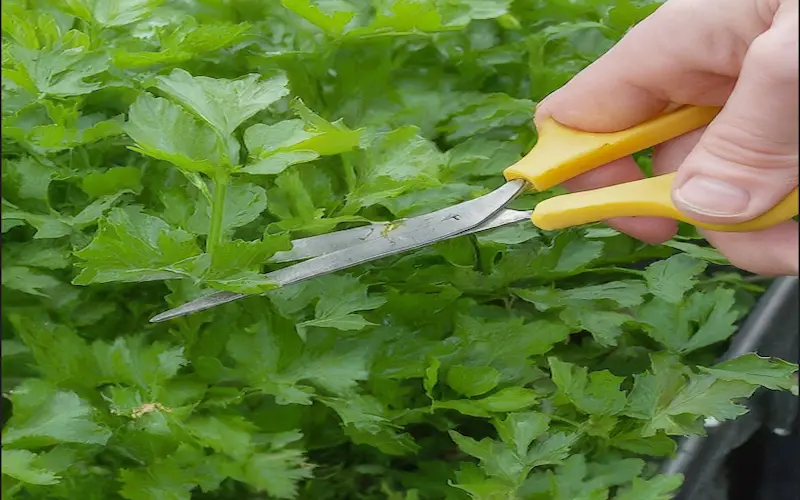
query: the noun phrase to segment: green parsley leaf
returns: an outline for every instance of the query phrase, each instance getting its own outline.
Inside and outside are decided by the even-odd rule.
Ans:
[[[755,353],[750,353],[728,360],[710,367],[698,367],[703,371],[723,380],[734,381],[741,381],[773,390],[790,389],[792,385],[792,374],[796,373],[797,369],[795,365],[779,359],[762,357]]]
[[[2,286],[32,295],[49,296],[47,290],[58,287],[61,283],[58,279],[49,274],[42,272],[23,266],[10,266],[2,268]]]
[[[19,449],[2,449],[2,474],[26,483],[40,485],[50,485],[58,483],[61,478],[54,472],[37,466],[36,463],[38,456],[30,451]]]
[[[53,239],[62,237],[70,234],[72,230],[68,221],[59,216],[38,214],[32,213],[22,210],[3,199],[2,219],[4,224],[4,232],[14,227],[27,223],[36,229],[33,239]],[[5,225],[10,221],[11,225]]]
[[[626,314],[610,311],[601,311],[572,307],[566,309],[560,314],[560,318],[567,324],[575,328],[585,330],[591,333],[598,344],[605,346],[612,346],[616,344],[618,337],[622,335],[623,331],[622,327],[633,319]]]
[[[75,15],[87,21],[94,21],[103,26],[111,27],[118,26],[122,26],[139,21],[151,14],[153,8],[157,6],[159,2],[152,0],[126,0],[113,4],[102,2],[79,0],[68,3]]]
[[[296,450],[287,449],[268,454],[263,453],[254,455],[249,459],[244,468],[244,477],[248,483],[254,486],[257,491],[263,491],[276,498],[283,499],[290,499],[295,497],[298,489],[298,482],[312,477],[312,467],[306,463],[305,458],[302,453]]]
[[[41,207],[49,207],[49,189],[54,173],[52,169],[42,164],[29,156],[24,156],[20,159],[4,160],[2,166],[3,195],[8,201],[21,204],[25,200],[36,200],[42,202]]]
[[[696,276],[705,270],[706,263],[693,258],[685,254],[678,254],[665,260],[649,265],[644,274],[650,292],[657,297],[669,303],[679,303],[686,292],[693,288],[697,281]]]
[[[97,343],[92,346],[94,356],[101,375],[106,382],[121,383],[141,389],[149,399],[154,400],[167,395],[167,381],[173,378],[186,363],[182,347],[174,347],[158,342],[145,345],[143,336],[116,339],[113,344]]]
[[[108,195],[112,195],[120,191],[130,190],[138,193],[142,188],[141,180],[142,176],[142,171],[135,167],[113,167],[104,172],[91,173],[82,178],[81,189],[89,195],[95,197],[99,197]]]
[[[210,259],[210,266],[202,276],[204,282],[217,289],[240,293],[258,294],[276,288],[276,284],[260,272],[265,262],[279,251],[290,250],[289,238],[281,237],[269,237],[261,241],[249,241],[237,240],[226,242],[217,249],[217,253]]]
[[[261,75],[251,74],[235,80],[215,79],[202,76],[193,76],[185,70],[175,69],[169,75],[157,77],[157,88],[179,102],[211,126],[221,137],[226,138],[246,120],[288,94],[288,79],[283,74],[261,82]]]
[[[389,132],[380,134],[373,138],[369,147],[358,159],[354,166],[357,182],[355,189],[348,195],[348,204],[358,207],[364,207],[380,203],[387,198],[394,198],[414,188],[418,188],[439,185],[436,175],[438,167],[444,164],[445,160],[444,156],[433,143],[417,135],[417,130],[413,127],[405,127]]]
[[[72,283],[83,285],[116,281],[134,282],[181,278],[190,276],[190,269],[200,252],[193,235],[183,230],[170,228],[163,220],[133,208],[113,209],[106,218],[101,221],[97,234],[90,244],[74,254],[85,262],[78,264],[82,270]]]
[[[541,478],[549,483],[548,491],[552,498],[560,500],[592,500],[602,498],[607,498],[611,487],[625,484],[638,476],[644,467],[644,462],[637,459],[625,459],[611,460],[606,463],[588,463],[583,455],[575,455],[565,460],[555,473],[549,471],[545,474],[540,474]]]
[[[105,445],[112,433],[92,420],[92,407],[75,393],[58,390],[48,383],[31,379],[16,388],[11,396],[11,401],[14,406],[14,414],[3,429],[2,442],[4,447],[23,447],[34,449],[58,443],[77,443]]]
[[[639,478],[634,478],[632,486],[622,491],[618,498],[620,500],[668,500],[674,498],[673,493],[680,487],[683,482],[683,475],[659,475],[647,480]]]
[[[133,150],[160,160],[167,161],[180,168],[193,172],[210,173],[222,164],[222,157],[218,151],[218,139],[211,128],[199,122],[190,114],[179,106],[164,98],[143,94],[131,106],[128,120],[124,126],[124,130],[136,143]]]
[[[594,301],[609,301],[621,307],[630,307],[639,305],[643,302],[646,289],[642,282],[630,280],[611,282],[600,285],[593,285],[562,290],[542,288],[536,289],[515,289],[514,293],[522,299],[532,303],[541,311],[553,308],[569,306],[578,307],[585,307]]]
[[[670,437],[662,431],[650,436],[642,437],[640,428],[635,430],[623,432],[611,437],[610,444],[617,448],[639,454],[652,456],[665,457],[672,457],[677,449],[677,444],[674,439]]]
[[[244,140],[251,157],[250,164],[244,167],[242,171],[253,174],[277,174],[294,164],[303,163],[314,160],[324,155],[334,155],[351,151],[359,145],[361,130],[351,130],[344,125],[341,120],[331,123],[316,115],[300,101],[294,101],[293,106],[302,118],[281,121],[272,125],[258,124],[251,126],[245,131]]]
[[[532,442],[541,436],[547,431],[550,421],[548,417],[542,413],[530,412],[523,413],[510,413],[505,420],[498,420],[494,424],[502,441],[509,445],[513,445],[515,450],[518,455],[522,455],[526,454]]]
[[[64,37],[57,47],[47,50],[34,50],[20,46],[10,47],[10,57],[12,68],[2,74],[33,94],[57,97],[65,97],[88,94],[103,87],[102,83],[88,80],[93,79],[108,69],[108,58],[102,52],[90,51],[88,37],[76,31],[70,31],[71,38]]]
[[[656,297],[638,309],[638,319],[644,324],[646,332],[657,341],[674,352],[687,353],[700,349],[729,338],[736,330],[735,322],[739,319],[741,312],[737,310],[734,289],[717,288],[707,292],[698,291],[691,294],[679,304],[672,304]]]
[[[489,417],[492,413],[517,411],[529,408],[535,404],[540,396],[536,391],[521,387],[507,387],[481,399],[442,401],[436,401],[432,404],[434,409],[450,409],[455,410],[465,415],[481,417]]]
[[[4,417],[3,498],[226,500],[257,496],[298,500],[372,499],[605,500],[609,497],[661,499],[673,494],[679,481],[654,475],[646,463],[674,455],[678,436],[703,435],[706,418],[734,419],[747,409],[742,400],[762,389],[797,392],[796,364],[750,354],[728,360],[723,353],[740,320],[765,292],[767,283],[746,280],[688,224],[666,244],[648,245],[601,224],[542,232],[529,221],[451,239],[278,289],[268,274],[292,263],[282,262],[293,240],[377,222],[402,225],[402,220],[479,197],[503,184],[503,173],[536,143],[534,104],[566,83],[657,7],[651,1],[538,2],[533,10],[509,0],[238,0],[118,0],[5,0],[2,5],[2,305]],[[254,296],[202,313],[151,325],[151,315],[221,289]],[[508,208],[528,210],[564,189],[521,195]],[[648,151],[634,157],[648,175],[652,169]]]
[[[705,432],[698,420],[702,417],[712,417],[720,421],[732,419],[742,415],[748,410],[737,401],[751,396],[758,386],[739,380],[726,380],[710,374],[686,374],[674,369],[675,358],[669,355],[653,356],[653,365],[651,371],[635,377],[635,383],[629,398],[629,403],[625,413],[631,417],[647,420],[643,432],[643,436],[649,436],[660,430],[673,435],[701,435]]]
[[[355,7],[345,0],[328,0],[318,5],[308,0],[281,0],[281,4],[293,12],[319,27],[332,36],[338,36],[342,35],[346,27],[355,14]]]
[[[501,127],[522,125],[532,120],[534,107],[533,102],[525,99],[515,99],[503,94],[488,94],[480,97],[469,103],[464,110],[454,115],[445,126],[448,141],[456,142]]]
[[[302,328],[312,327],[331,328],[341,330],[360,330],[368,326],[375,325],[356,312],[376,309],[386,302],[386,298],[376,295],[370,295],[367,287],[351,276],[334,276],[321,277],[292,294],[279,291],[274,292],[271,297],[279,306],[288,312],[299,304],[301,308],[306,304],[316,300],[312,319],[308,319],[299,323]],[[291,306],[287,301],[292,301]]]
[[[36,126],[29,131],[26,138],[32,144],[35,151],[44,154],[48,154],[94,143],[102,140],[121,135],[123,131],[122,126],[123,122],[121,115],[108,119],[100,115],[85,115],[65,123]]]
[[[620,388],[623,378],[614,376],[608,371],[596,371],[589,374],[586,367],[575,366],[552,357],[548,359],[553,381],[559,389],[562,394],[580,410],[591,415],[614,415],[622,411],[627,401],[626,395]]]
[[[501,375],[498,371],[489,366],[477,366],[467,367],[460,365],[454,365],[448,370],[447,377],[447,381],[448,385],[459,393],[467,397],[474,397],[485,393],[496,387],[500,380]]]

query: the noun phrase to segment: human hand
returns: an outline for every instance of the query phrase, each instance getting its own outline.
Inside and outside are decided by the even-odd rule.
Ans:
[[[677,171],[672,197],[678,209],[698,220],[717,223],[741,222],[761,215],[789,194],[798,184],[798,0],[670,0],[629,32],[617,45],[561,88],[542,101],[536,110],[536,122],[548,116],[569,127],[595,132],[610,132],[628,128],[656,115],[675,104],[713,105],[725,107],[709,126],[666,143],[654,149],[653,168],[655,175]],[[798,224],[791,220],[760,232],[730,233],[701,230],[705,238],[739,268],[761,275],[798,275]],[[644,177],[632,158],[623,158],[565,183],[565,187],[576,192],[639,179]],[[649,243],[659,244],[674,236],[677,226],[676,221],[656,218],[621,218],[608,221],[611,226]]]

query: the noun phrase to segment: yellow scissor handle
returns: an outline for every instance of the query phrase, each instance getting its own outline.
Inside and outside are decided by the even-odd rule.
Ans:
[[[549,118],[538,127],[539,139],[534,148],[518,162],[505,170],[506,180],[523,179],[540,192],[612,161],[664,142],[709,124],[722,108],[701,106],[684,106],[625,130],[609,133],[590,133],[568,128]],[[744,222],[722,225],[705,223],[685,216],[672,202],[671,191],[675,173],[589,191],[577,192],[546,199],[537,205],[532,216],[533,223],[542,229],[553,230],[617,217],[636,216],[650,216],[670,218],[683,221],[699,227],[721,231],[743,232],[764,229],[798,215],[798,188],[794,189],[787,197],[765,214]]]

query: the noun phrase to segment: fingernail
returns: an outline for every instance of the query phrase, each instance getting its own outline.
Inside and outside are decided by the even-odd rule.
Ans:
[[[682,204],[687,208],[701,215],[718,216],[734,216],[743,213],[748,207],[750,200],[750,194],[745,190],[739,187],[717,179],[701,175],[697,175],[690,178],[676,190],[675,195],[676,201]]]

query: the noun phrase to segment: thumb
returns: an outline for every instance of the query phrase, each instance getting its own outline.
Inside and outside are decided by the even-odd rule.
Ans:
[[[744,59],[739,79],[726,105],[714,121],[710,124],[693,150],[678,169],[672,197],[677,207],[688,215],[702,221],[722,223],[742,222],[761,215],[783,199],[798,183],[798,28],[796,2],[788,2],[783,5],[794,5],[794,12],[779,12],[770,28],[752,42]]]

